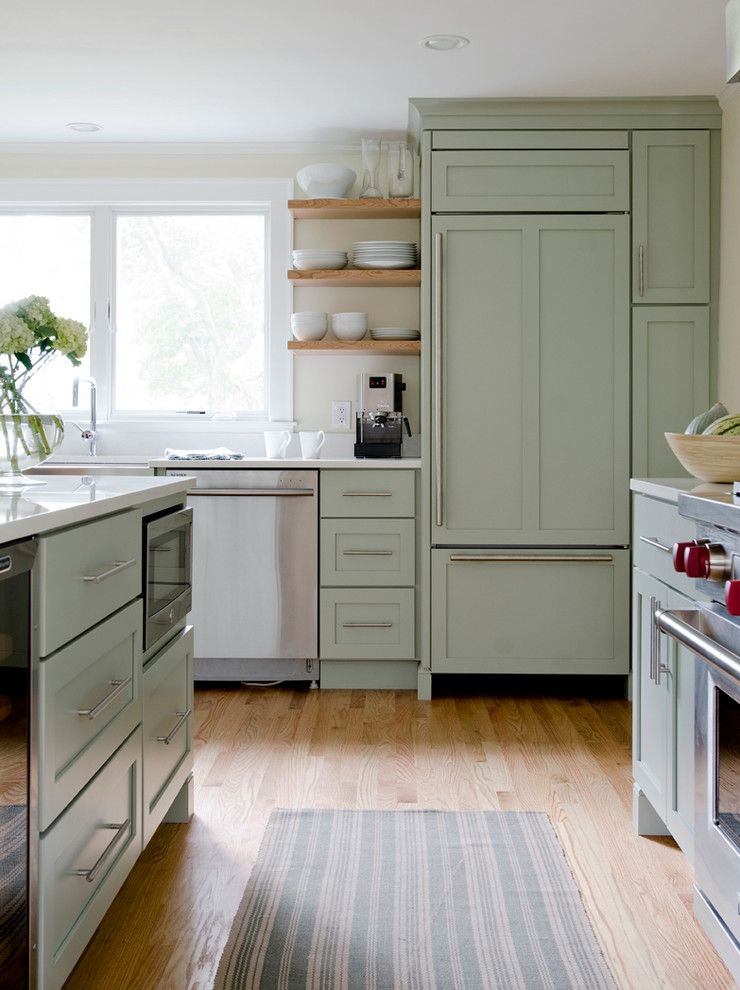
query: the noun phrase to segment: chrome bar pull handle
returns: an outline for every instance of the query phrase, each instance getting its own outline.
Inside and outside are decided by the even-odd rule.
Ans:
[[[99,574],[87,575],[82,575],[82,580],[88,583],[99,584],[128,568],[132,566],[136,563],[136,558],[123,561],[118,560],[113,562],[113,566]]]
[[[103,866],[117,845],[119,841],[126,833],[130,828],[132,820],[128,819],[120,824],[105,824],[100,827],[104,829],[116,830],[116,833],[101,854],[93,866],[88,870],[81,869],[71,871],[72,875],[84,877],[90,883],[94,882]]]
[[[392,628],[393,624],[392,622],[343,622],[343,628],[351,629],[370,628]]]
[[[369,556],[373,557],[380,556],[393,556],[393,550],[371,550],[351,549],[342,551],[344,556]]]
[[[96,705],[93,708],[87,709],[76,710],[76,714],[81,717],[85,717],[92,720],[99,716],[115,699],[131,686],[132,682],[132,677],[130,676],[124,680],[111,680],[110,683],[112,690]]]
[[[645,293],[645,246],[641,244],[638,249],[638,294],[642,297]]]
[[[649,650],[649,677],[652,682],[656,680],[655,670],[656,650],[657,628],[656,621],[657,601],[655,596],[651,596],[649,602],[649,619],[650,627]]]
[[[608,554],[585,554],[581,555],[571,554],[466,554],[452,553],[449,558],[451,562],[514,563],[608,563],[613,562],[613,556]]]
[[[434,450],[435,472],[435,523],[440,528],[444,522],[443,489],[443,407],[443,380],[442,376],[443,346],[443,275],[442,271],[443,261],[443,235],[439,231],[435,236],[435,272],[434,295],[435,318],[434,327]]]
[[[392,497],[393,493],[386,491],[342,491],[342,497]]]
[[[175,712],[178,719],[177,723],[167,735],[155,737],[155,741],[169,745],[176,734],[185,723],[192,713],[192,709],[188,708],[185,712]]]
[[[665,545],[658,541],[656,537],[650,537],[640,536],[639,540],[644,543],[659,550],[668,554],[672,554],[672,548]]]

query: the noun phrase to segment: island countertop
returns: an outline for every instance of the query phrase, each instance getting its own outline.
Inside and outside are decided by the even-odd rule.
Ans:
[[[99,477],[61,476],[49,476],[47,481],[12,492],[0,486],[0,545],[83,522],[105,515],[117,512],[168,496],[186,493],[190,486],[187,478],[100,476]]]

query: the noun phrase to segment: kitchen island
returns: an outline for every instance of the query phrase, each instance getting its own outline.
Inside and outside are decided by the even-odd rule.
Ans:
[[[145,654],[142,649],[144,610],[142,597],[148,581],[141,527],[150,516],[168,515],[183,505],[188,484],[184,478],[56,477],[16,492],[0,492],[0,702],[0,763],[3,767],[0,810],[29,869],[15,886],[0,885],[0,907],[11,915],[12,925],[4,925],[0,950],[22,964],[27,958],[31,985],[46,990],[61,987],[157,825],[164,820],[187,821],[192,811],[192,634],[181,619]]]

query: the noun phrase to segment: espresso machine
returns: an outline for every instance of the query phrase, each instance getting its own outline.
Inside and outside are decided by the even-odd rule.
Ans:
[[[402,444],[404,427],[411,438],[409,422],[402,412],[402,394],[407,387],[398,373],[363,374],[357,376],[356,435],[353,454],[357,458],[393,458],[402,456]]]

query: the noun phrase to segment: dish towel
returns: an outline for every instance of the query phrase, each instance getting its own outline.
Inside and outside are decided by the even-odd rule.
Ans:
[[[199,460],[208,461],[212,460],[223,461],[227,461],[240,460],[244,459],[244,455],[230,450],[224,447],[210,449],[188,450],[166,448],[164,452],[165,458],[172,460]]]

